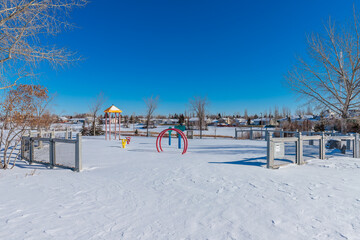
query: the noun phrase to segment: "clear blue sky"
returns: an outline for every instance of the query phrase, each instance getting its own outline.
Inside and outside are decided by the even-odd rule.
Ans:
[[[159,107],[156,114],[181,113],[188,108],[188,100],[194,96],[207,96],[210,101],[210,111],[231,114],[238,112],[242,114],[246,107],[250,113],[265,111],[274,106],[288,106],[294,109],[298,103],[297,99],[284,85],[284,76],[294,62],[295,56],[306,54],[306,34],[322,30],[324,24],[330,16],[338,22],[343,23],[351,19],[353,1],[317,0],[278,1],[260,0],[134,0],[93,0],[88,6],[73,12],[71,21],[80,28],[63,33],[56,38],[55,44],[77,51],[85,60],[74,66],[56,71],[43,67],[39,69],[41,82],[52,92],[57,92],[54,110],[58,113],[86,112],[92,99],[102,90],[108,98],[107,105],[114,104],[124,111],[124,114],[143,114],[145,108],[143,99],[152,95],[160,95]]]

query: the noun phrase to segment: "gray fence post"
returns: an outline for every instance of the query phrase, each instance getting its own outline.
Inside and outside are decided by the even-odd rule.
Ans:
[[[32,163],[34,159],[34,141],[30,136],[29,140],[30,148],[29,163],[29,164],[33,164]]]
[[[69,130],[67,126],[65,134],[65,139],[69,139]]]
[[[268,129],[266,129],[265,132],[265,139],[267,142],[269,131],[268,133]]]
[[[323,131],[321,134],[321,139],[318,141],[320,142],[319,147],[319,158],[321,159],[325,159],[325,135]]]
[[[297,134],[298,139],[296,143],[296,164],[300,165],[303,164],[304,164],[303,157],[303,141],[302,134],[303,133],[299,132]]]
[[[235,127],[235,139],[238,139],[237,129]]]
[[[349,150],[351,149],[351,141],[352,140],[348,139],[346,141],[346,149]],[[353,136],[353,134],[350,134],[350,136]]]
[[[43,134],[42,133],[42,129],[40,128],[38,135],[39,138],[42,138]],[[37,146],[41,149],[43,146],[43,142],[39,140],[38,142],[39,146]]]
[[[253,140],[253,130],[251,126],[250,131],[250,136],[249,134],[250,140]]]
[[[49,144],[49,154],[50,168],[54,168],[56,161],[56,144],[53,138],[53,133],[51,133]]]
[[[25,144],[24,136],[22,136],[21,139],[21,151],[20,156],[22,161],[24,158]]]
[[[268,136],[267,141],[267,168],[273,168],[274,164],[274,142],[273,144],[272,136]]]
[[[309,143],[309,145],[314,145],[314,140],[310,140]],[[312,136],[313,136],[312,132],[310,132],[309,135]]]
[[[79,172],[82,170],[82,137],[81,133],[78,133],[77,135],[77,139],[75,147],[75,169],[78,173]]]
[[[355,135],[354,143],[353,152],[354,158],[359,158],[359,135],[357,132]]]

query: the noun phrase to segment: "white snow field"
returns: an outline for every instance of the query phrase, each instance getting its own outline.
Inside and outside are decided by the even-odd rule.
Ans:
[[[247,239],[360,239],[360,160],[337,154],[327,160],[311,159],[304,166],[288,165],[277,170],[265,169],[266,141],[260,141],[221,139],[190,139],[188,153],[182,156],[174,138],[172,147],[167,146],[167,139],[163,141],[164,153],[157,153],[155,147],[155,138],[133,137],[126,149],[122,149],[118,141],[106,141],[102,138],[83,137],[83,171],[79,173],[64,169],[48,169],[41,165],[28,165],[22,161],[12,170],[0,171],[0,239],[12,240],[21,239],[130,239]]]

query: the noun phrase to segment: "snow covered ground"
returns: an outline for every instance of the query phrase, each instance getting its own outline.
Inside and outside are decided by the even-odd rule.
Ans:
[[[265,169],[266,141],[222,139],[190,139],[188,153],[184,155],[174,146],[167,146],[165,138],[163,143],[164,153],[157,153],[155,149],[155,138],[133,137],[126,149],[120,148],[120,143],[115,141],[104,141],[102,137],[83,137],[83,171],[78,173],[62,169],[48,169],[40,164],[29,166],[21,161],[14,170],[0,171],[0,186],[2,190],[0,201],[0,239],[178,239],[356,239],[360,239],[360,160],[342,156],[335,151],[328,160],[311,159],[303,166],[290,165],[276,170]]]

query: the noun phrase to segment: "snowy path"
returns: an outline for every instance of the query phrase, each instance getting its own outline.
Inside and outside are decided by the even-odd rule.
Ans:
[[[22,163],[16,169],[9,171],[0,171],[0,186],[3,191],[0,202],[0,239],[258,239],[360,239],[360,160],[344,157],[334,157],[327,160],[312,160],[303,166],[290,165],[278,170],[269,170],[264,168],[266,148],[264,141],[206,139],[202,140],[189,140],[189,152],[182,156],[177,149],[167,147],[164,140],[164,152],[160,154],[155,151],[154,138],[139,138],[133,138],[127,149],[121,149],[118,142],[107,142],[99,138],[84,138],[83,145],[84,171],[80,174],[61,169],[49,170],[40,165],[28,166]],[[35,169],[34,175],[28,175]]]

